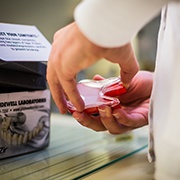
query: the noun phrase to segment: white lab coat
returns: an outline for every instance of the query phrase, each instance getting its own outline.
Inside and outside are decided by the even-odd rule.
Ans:
[[[156,0],[146,1],[148,0],[84,0],[76,9],[74,15],[76,21],[79,27],[86,37],[96,44],[105,47],[117,47],[125,44],[130,41],[144,25],[148,22],[162,9],[162,14],[160,30],[158,40],[158,44],[156,64],[154,76],[154,81],[153,90],[151,98],[149,120],[150,118],[150,126],[149,157],[150,161],[154,159],[154,153],[155,155],[155,179],[160,180],[180,180],[180,97],[180,1]]]

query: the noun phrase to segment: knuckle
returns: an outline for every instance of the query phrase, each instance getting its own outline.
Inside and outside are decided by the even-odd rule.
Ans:
[[[80,123],[82,126],[89,128],[91,127],[91,123],[88,121],[81,120]]]
[[[53,36],[53,40],[54,40],[59,36],[60,32],[60,30],[59,30],[55,32]]]

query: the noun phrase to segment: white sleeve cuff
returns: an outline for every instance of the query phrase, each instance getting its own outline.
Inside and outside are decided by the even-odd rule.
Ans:
[[[89,40],[98,45],[104,47],[118,47],[130,42],[132,38],[136,35],[138,31],[158,13],[167,0],[159,0],[161,1],[153,0],[149,1],[141,0],[83,0],[76,8],[74,14],[75,21],[82,32]]]

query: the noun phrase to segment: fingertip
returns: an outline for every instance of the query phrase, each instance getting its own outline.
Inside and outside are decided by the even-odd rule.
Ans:
[[[97,74],[92,78],[95,80],[103,80],[105,78],[101,76],[102,75]]]
[[[79,120],[80,119],[79,114],[79,113],[75,111],[72,115],[76,120]]]
[[[68,111],[69,110],[65,109],[58,108],[60,113],[62,114],[66,114]]]
[[[60,104],[60,102],[56,100],[57,101],[54,100],[56,105],[58,109],[61,114],[66,114],[68,112],[68,108],[67,107],[66,102],[62,102],[62,100]]]
[[[129,85],[129,83],[122,83],[125,88],[128,89]]]
[[[81,123],[85,120],[83,119],[86,119],[86,114],[84,112],[80,112],[76,111],[71,115],[80,123]]]

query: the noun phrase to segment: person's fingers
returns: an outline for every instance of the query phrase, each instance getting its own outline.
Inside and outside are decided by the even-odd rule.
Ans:
[[[55,103],[57,106],[60,112],[63,114],[67,112],[67,108],[66,101],[63,90],[57,77],[52,65],[51,66],[49,61],[48,63],[47,70],[47,79],[51,93]]]
[[[66,94],[66,95],[71,102],[79,112],[83,111],[84,107],[84,103],[77,89],[75,77],[79,71],[84,69],[96,62],[96,61],[100,59],[101,55],[100,56],[101,48],[95,45],[88,40],[79,30],[76,24],[72,22],[72,24],[62,29],[55,34],[50,57],[50,61],[53,63],[55,72],[58,79],[61,84],[61,86]]]
[[[100,106],[99,109],[99,115],[101,116],[95,117],[91,116],[83,112],[82,113],[78,112],[74,112],[73,115],[73,116],[81,125],[96,131],[108,131],[112,134],[121,134],[143,126],[147,124],[148,123],[145,117],[140,113],[138,113],[139,110],[142,111],[139,108],[137,112],[134,112],[131,114],[125,113],[127,112],[122,109],[117,109],[112,112],[112,110],[110,107],[106,106]]]
[[[93,78],[93,80],[104,80],[104,77],[100,76],[102,75],[96,74]]]
[[[62,30],[55,34],[55,35],[58,40],[54,41],[52,47],[51,52],[48,63],[48,71],[47,71],[50,87],[51,88],[53,97],[56,98],[60,96],[62,98],[54,101],[59,104],[58,105],[61,112],[64,112],[64,109],[67,109],[65,102],[65,98],[61,99],[65,96],[64,93],[65,91],[66,96],[72,103],[75,106],[78,111],[82,111],[84,108],[84,103],[77,89],[75,77],[79,70],[80,70],[79,65],[79,63],[76,64],[72,59],[73,57],[77,57],[77,59],[82,59],[82,56],[80,52],[75,48],[77,46],[71,46],[71,48],[67,47],[70,42],[64,44],[64,40],[60,37],[67,31]],[[61,43],[59,45],[59,40],[58,38],[62,39]],[[54,70],[54,73],[50,72]]]
[[[121,134],[130,130],[132,130],[132,128],[131,127],[127,127],[121,124],[114,118],[112,114],[112,110],[111,107],[105,106],[100,106],[99,109],[99,113],[101,117],[101,120],[103,124],[106,128],[111,134]]]
[[[126,87],[127,87],[135,75],[139,70],[139,65],[137,61],[133,51],[131,50],[129,50],[129,58],[127,57],[125,61],[123,61],[120,63],[119,64],[121,69],[120,72],[121,79],[123,83],[125,86]],[[131,46],[131,44],[128,45]],[[129,47],[129,48],[133,49],[130,47]]]
[[[82,113],[78,112],[74,112],[73,115],[74,118],[83,126],[91,129],[98,132],[101,131],[103,131],[107,130],[99,118],[100,117],[90,116],[87,114],[83,112]]]
[[[54,65],[59,64],[59,67],[57,66],[54,67],[56,72],[56,74],[62,87],[68,98],[75,107],[79,112],[83,111],[84,107],[84,103],[80,95],[76,85],[77,85],[77,83],[75,77],[78,72],[78,68],[74,65],[71,62],[72,57],[71,57],[68,55],[65,56],[67,57],[60,57],[59,55],[60,58],[56,60],[54,60]],[[62,58],[64,58],[66,59],[65,64],[62,60]],[[55,62],[55,61],[59,61],[60,62]],[[70,54],[73,54],[73,50],[72,53]],[[68,54],[68,53],[69,52],[65,53]]]
[[[128,127],[135,128],[141,127],[148,124],[147,119],[147,114],[148,114],[147,107],[141,107],[134,109],[130,108],[129,111],[131,113],[128,113],[128,110],[124,111],[123,109],[117,109],[113,111],[113,117],[121,124]],[[147,113],[141,113],[142,112],[146,111],[145,112]]]
[[[120,73],[121,79],[125,87],[127,88],[129,84],[134,76],[138,71],[139,70],[139,66],[135,56],[134,51],[132,47],[131,43],[129,43],[125,45],[117,48],[107,49],[105,51],[105,55],[104,57],[108,60],[115,63],[118,63],[120,67]]]
[[[141,103],[142,102],[150,97],[152,89],[152,77],[153,77],[151,72],[139,71],[134,77],[128,89],[127,88],[127,93],[123,94],[120,97],[119,95],[119,99],[121,103],[121,105],[128,106],[131,104],[132,107],[132,105],[134,106]]]
[[[76,107],[77,111],[82,112],[84,108],[84,102],[81,97],[76,86],[76,82],[75,79],[69,80],[67,80],[61,79],[61,83],[67,96],[68,96],[68,98],[75,107]]]

